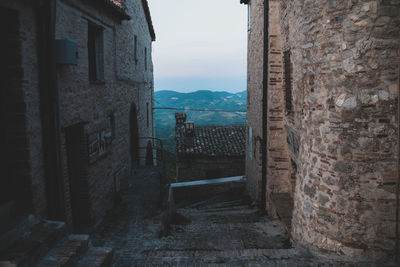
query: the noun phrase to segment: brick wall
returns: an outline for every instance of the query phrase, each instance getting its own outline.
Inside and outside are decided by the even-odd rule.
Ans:
[[[129,183],[129,177],[132,169],[129,150],[130,139],[129,126],[129,116],[131,104],[135,103],[137,110],[139,136],[153,137],[153,111],[149,111],[149,127],[147,127],[146,102],[151,110],[152,105],[153,89],[153,72],[151,56],[151,40],[141,1],[125,1],[126,12],[133,18],[129,21],[120,21],[89,4],[85,4],[80,1],[58,1],[57,10],[57,39],[68,38],[78,41],[78,65],[59,66],[59,71],[61,127],[65,128],[75,124],[85,122],[85,134],[95,134],[102,130],[111,131],[110,114],[114,113],[115,123],[115,136],[105,155],[90,163],[87,168],[90,215],[93,224],[98,222],[113,203],[115,185],[114,180],[117,175],[123,185]],[[104,82],[90,82],[88,71],[88,28],[89,22],[97,25],[103,29],[104,55]],[[68,171],[64,175],[66,200],[70,199]],[[134,35],[137,36],[138,44],[136,61],[133,54],[134,46]],[[67,201],[68,221],[72,221],[70,201]],[[144,56],[145,47],[147,47],[147,71],[144,65]],[[64,156],[64,168],[68,167],[68,159]],[[143,141],[140,146],[144,147],[147,141]],[[141,156],[145,155],[143,150]]]
[[[278,1],[270,1],[269,27],[269,39],[268,58],[269,62],[268,75],[268,92],[263,91],[263,74],[264,16],[264,1],[254,0],[250,2],[251,14],[251,29],[249,33],[248,44],[248,95],[247,118],[247,129],[248,133],[247,138],[249,138],[250,127],[252,132],[252,141],[247,140],[248,145],[246,153],[246,171],[248,191],[252,198],[257,201],[261,201],[262,146],[262,101],[264,93],[268,93],[267,127],[268,142],[266,149],[268,150],[267,167],[267,186],[266,207],[271,216],[276,216],[272,203],[271,196],[275,193],[286,193],[292,191],[292,186],[290,182],[290,162],[288,148],[286,140],[285,121],[285,97],[283,87],[283,60],[282,45],[279,14],[278,9],[279,8]],[[248,147],[251,144],[253,148]]]
[[[99,5],[77,0],[58,0],[57,5],[56,38],[60,39],[69,38],[78,42],[78,65],[57,65],[60,103],[60,117],[62,130],[63,168],[66,221],[72,226],[72,211],[66,137],[66,128],[83,122],[85,135],[112,130],[110,115],[114,114],[115,129],[113,139],[105,155],[87,164],[85,176],[87,187],[83,192],[88,200],[88,212],[92,224],[99,222],[107,210],[112,206],[115,187],[115,179],[120,177],[122,185],[127,185],[135,167],[131,165],[129,149],[130,139],[129,116],[131,104],[136,104],[139,137],[152,137],[154,132],[153,102],[153,69],[151,55],[152,40],[141,1],[124,1],[125,10],[133,19],[129,21],[120,21],[113,13],[109,13]],[[18,76],[7,95],[12,103],[14,112],[9,129],[21,130],[18,134],[11,134],[14,139],[10,142],[16,162],[11,166],[13,170],[19,172],[22,180],[18,184],[17,193],[25,198],[26,211],[43,217],[47,216],[46,184],[44,174],[44,166],[40,109],[39,104],[37,40],[36,4],[23,1],[4,1],[0,5],[19,11],[19,28],[17,32],[21,46],[20,63],[21,71],[15,72]],[[90,22],[102,28],[104,45],[104,82],[90,82],[88,70],[88,26]],[[137,38],[137,55],[133,56],[135,34]],[[87,144],[83,141],[80,149],[88,150]],[[145,147],[147,140],[143,140],[139,146]],[[141,156],[145,156],[145,151],[141,151]],[[145,66],[145,57],[147,57],[147,66]]]
[[[290,162],[287,142],[286,141],[285,116],[286,112],[285,105],[285,94],[284,90],[283,73],[284,68],[283,61],[282,44],[279,11],[279,1],[270,1],[269,12],[269,31],[268,80],[268,144],[268,158],[267,169],[268,173],[267,186],[267,209],[271,215],[275,216],[275,213],[272,201],[272,195],[279,193],[287,193],[291,192],[290,175]]]
[[[248,60],[247,83],[247,118],[246,165],[247,189],[253,200],[258,202],[261,201],[261,178],[262,150],[261,146],[262,134],[262,109],[263,87],[263,50],[264,22],[263,17],[264,11],[263,0],[253,0],[250,2],[251,16],[251,21],[250,30],[248,33]]]

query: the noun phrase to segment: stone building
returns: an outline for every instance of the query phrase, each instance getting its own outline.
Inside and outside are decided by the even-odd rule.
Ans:
[[[399,168],[399,122],[398,111],[400,44],[400,2],[383,0],[363,1],[340,1],[240,0],[249,8],[248,57],[248,93],[246,171],[249,193],[270,215],[280,217],[287,225],[293,240],[299,245],[317,254],[352,261],[386,259],[399,251]]]
[[[31,214],[36,218],[44,218],[66,222],[72,232],[80,232],[98,223],[105,214],[113,205],[116,194],[125,185],[136,166],[143,163],[145,152],[141,150],[154,135],[152,46],[155,36],[148,5],[146,0],[109,0],[95,1],[67,0],[30,1],[20,0],[5,0],[0,2],[0,12],[2,39],[1,50],[1,123],[5,130],[1,132],[1,189],[0,216],[2,220],[0,235],[8,231]]]
[[[245,126],[195,126],[193,122],[186,122],[186,113],[175,113],[176,123],[175,132],[176,152],[177,158],[176,163],[177,181],[187,181],[216,178],[238,176],[244,174],[245,130]]]

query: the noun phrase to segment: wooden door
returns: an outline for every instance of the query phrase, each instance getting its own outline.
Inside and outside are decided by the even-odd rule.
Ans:
[[[90,225],[90,197],[88,187],[88,156],[84,128],[84,124],[77,124],[66,128],[66,143],[68,167],[69,183],[71,205],[72,211],[73,227],[75,232],[79,232]]]

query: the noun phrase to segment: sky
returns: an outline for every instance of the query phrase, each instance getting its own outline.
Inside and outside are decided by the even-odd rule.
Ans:
[[[239,0],[148,0],[154,28],[156,33],[156,40],[153,44],[152,56],[154,67],[155,91],[164,90],[172,90],[182,92],[190,92],[198,90],[226,91],[235,93],[246,90],[247,46],[247,9],[245,5],[241,5]]]

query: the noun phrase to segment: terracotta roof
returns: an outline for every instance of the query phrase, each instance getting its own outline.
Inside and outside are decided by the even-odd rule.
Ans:
[[[99,5],[99,4],[103,6],[105,9],[106,10],[111,12],[119,18],[119,19],[124,20],[129,20],[132,18],[128,15],[127,15],[125,11],[122,7],[121,1],[117,0],[100,0],[102,1],[95,0],[91,0],[92,3]]]
[[[188,142],[185,142],[185,126],[176,127],[175,136],[177,155],[186,155],[210,157],[239,157],[245,155],[245,126],[195,126],[194,139],[192,143]]]

